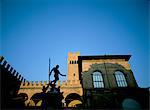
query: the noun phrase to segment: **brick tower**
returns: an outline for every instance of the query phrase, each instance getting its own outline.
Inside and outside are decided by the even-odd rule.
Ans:
[[[69,52],[68,55],[68,73],[67,80],[71,80],[69,81],[75,80],[79,80],[79,76],[78,63],[78,57],[80,54],[80,52],[76,52],[76,53]]]

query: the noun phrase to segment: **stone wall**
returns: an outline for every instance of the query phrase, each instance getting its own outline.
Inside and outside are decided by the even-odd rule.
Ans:
[[[42,87],[47,85],[48,83],[48,81],[31,81],[29,82],[22,82],[19,90],[18,94],[22,93],[26,93],[28,96],[28,100],[25,102],[26,106],[41,106],[39,105],[35,105],[35,103],[31,100],[33,99],[31,99],[33,95],[37,93],[41,93],[42,91]],[[79,80],[69,80],[65,81],[62,81],[62,84],[59,80],[56,86],[56,89],[59,85],[60,87],[60,91],[63,92],[64,100],[67,96],[68,95],[72,93],[76,93],[80,95],[81,97],[83,93],[82,90],[82,88]],[[47,93],[50,89],[50,86],[47,91]]]
[[[21,82],[26,81],[26,79],[18,72],[5,60],[3,56],[0,56],[0,71],[1,75],[0,73],[1,81],[0,79],[1,87],[1,99],[0,97],[2,104],[1,102],[1,106],[2,110],[4,107],[4,109],[9,108],[16,108],[16,106],[19,107],[23,107],[24,105],[24,97],[20,96],[18,96],[18,91],[20,88]]]
[[[124,73],[125,75],[125,76],[127,83],[128,87],[137,87],[137,84],[134,78],[132,71],[130,70],[125,69],[124,67],[118,64],[105,63],[105,64],[103,63],[101,64],[95,64],[91,65],[88,71],[82,72],[83,80],[82,82],[85,89],[90,89],[94,88],[93,84],[92,73],[96,71],[97,71],[101,72],[103,77],[104,83],[104,87],[107,88],[116,88],[118,87],[116,81],[114,74],[116,71],[120,71]],[[105,67],[106,65],[106,69]]]

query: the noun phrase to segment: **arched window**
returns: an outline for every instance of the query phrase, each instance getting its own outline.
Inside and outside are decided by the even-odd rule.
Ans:
[[[98,72],[94,72],[93,75],[93,82],[94,88],[104,88],[104,84],[103,80],[102,73]]]
[[[115,74],[115,76],[118,87],[127,87],[127,83],[125,77],[123,73],[119,71],[116,71]]]

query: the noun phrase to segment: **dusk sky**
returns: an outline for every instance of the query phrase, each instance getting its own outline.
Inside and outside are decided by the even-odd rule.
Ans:
[[[60,72],[63,74],[67,74],[67,64],[68,52],[75,52],[80,51],[81,55],[132,55],[129,62],[132,70],[139,86],[142,87],[146,87],[150,86],[149,77],[149,73],[150,73],[148,64],[149,62],[149,38],[148,21],[149,17],[148,12],[148,0],[1,0],[1,23],[0,50],[0,55],[3,55],[10,64],[29,81],[41,81],[48,80],[48,64],[49,56],[51,59],[51,68],[57,64],[61,65],[60,66]],[[61,80],[66,80],[66,78],[60,76]]]

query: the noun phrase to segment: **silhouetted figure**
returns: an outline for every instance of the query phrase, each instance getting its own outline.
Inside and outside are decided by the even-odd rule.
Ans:
[[[62,74],[61,74],[58,69],[59,67],[59,65],[55,65],[57,66],[55,67],[50,71],[49,76],[49,78],[53,70],[54,72],[54,77],[55,79],[50,83],[54,82],[54,85],[59,79],[59,74],[62,76],[67,76]]]
[[[64,97],[63,96],[63,92],[60,92],[60,85],[57,89],[57,98],[55,99],[57,99],[56,103],[57,107],[57,109],[61,109],[62,107],[62,100]]]
[[[41,107],[42,105],[42,110],[47,110],[47,102],[46,98],[47,96],[46,91],[48,88],[50,84],[51,83],[47,84],[47,87],[43,86],[42,91],[41,95],[42,93],[42,104]]]
[[[47,100],[47,105],[48,109],[61,109],[62,107],[62,100],[64,97],[63,96],[63,92],[60,92],[60,86],[58,87],[57,88],[55,84],[50,82],[50,84],[48,84],[52,87],[50,87],[50,91],[47,92],[47,97],[46,95],[47,99],[46,102]]]

